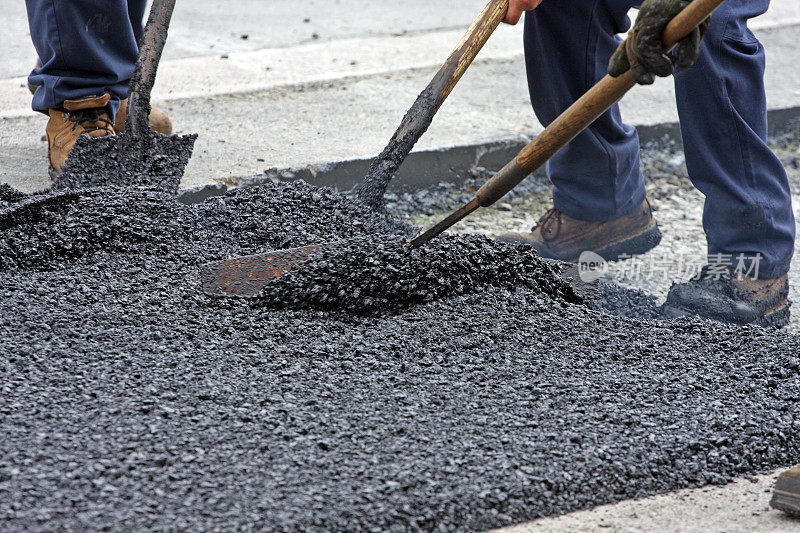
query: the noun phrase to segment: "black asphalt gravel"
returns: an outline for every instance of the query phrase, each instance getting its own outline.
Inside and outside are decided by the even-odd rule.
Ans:
[[[450,296],[478,291],[487,286],[510,289],[530,288],[554,298],[575,303],[581,302],[568,283],[560,278],[554,267],[540,259],[530,246],[497,243],[483,236],[444,236],[420,248],[414,248],[403,238],[387,236],[363,236],[347,240],[318,254],[298,268],[269,283],[262,292],[261,302],[274,307],[309,308],[365,314],[391,312]]]
[[[148,131],[138,138],[124,132],[115,136],[96,137],[80,136],[62,170],[54,177],[53,188],[57,190],[69,188],[111,186],[121,182],[136,186],[160,187],[172,194],[176,194],[186,166],[192,154],[197,135],[167,136],[150,131],[147,124]]]
[[[622,317],[655,320],[665,320],[666,318],[657,302],[656,298],[640,290],[631,289],[607,282],[599,282],[596,297],[586,303],[594,309],[610,315]]]
[[[401,290],[373,291],[382,313],[351,313],[353,295],[325,301],[332,309],[277,309],[263,300],[209,299],[198,290],[198,264],[278,248],[355,238],[377,232],[390,250],[395,236],[409,236],[410,229],[343,196],[297,183],[242,189],[194,206],[181,205],[165,193],[143,190],[94,189],[28,197],[0,187],[0,530],[206,530],[337,531],[478,530],[679,488],[716,483],[800,461],[800,339],[760,328],[737,328],[693,320],[653,322],[608,316],[575,302],[552,274],[525,250],[470,237],[449,237],[415,258],[442,278],[423,285],[437,291],[451,283],[433,259],[463,267],[461,280],[480,280],[474,291],[446,291],[392,308]],[[346,277],[338,286],[350,288],[375,283],[377,267],[346,263],[332,269]],[[509,270],[489,264],[502,256]],[[381,252],[364,254],[382,262]]]

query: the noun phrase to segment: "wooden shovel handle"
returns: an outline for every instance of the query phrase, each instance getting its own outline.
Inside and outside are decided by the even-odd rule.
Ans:
[[[364,181],[364,185],[359,191],[359,197],[370,202],[374,200],[364,194],[382,198],[389,177],[393,176],[422,135],[427,131],[435,115],[490,37],[506,16],[510,0],[491,0],[466,33],[453,52],[407,112],[398,128],[384,150],[372,164]],[[383,190],[376,192],[369,188],[373,185],[379,185]]]
[[[624,74],[615,78],[607,75],[557,118],[507,165],[476,192],[477,203],[484,207],[492,205],[510,191],[530,174],[543,165],[562,148],[606,111],[636,84],[630,70]],[[685,37],[714,11],[725,0],[694,0],[669,23],[662,35],[662,41],[667,49],[671,48],[679,41]]]
[[[175,5],[175,0],[154,0],[140,45],[140,52],[133,75],[130,82],[128,112],[126,123],[126,132],[133,137],[139,137],[150,131],[149,118],[151,108],[150,103],[151,93],[160,60],[167,37],[169,24]]]
[[[453,52],[435,76],[431,82],[430,87],[435,89],[436,98],[434,108],[431,113],[432,116],[444,102],[480,51],[505,17],[509,6],[509,0],[491,0],[468,30]]]

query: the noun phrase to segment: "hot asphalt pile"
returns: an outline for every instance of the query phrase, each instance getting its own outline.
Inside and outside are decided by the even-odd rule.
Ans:
[[[242,189],[194,206],[181,205],[162,191],[97,189],[26,196],[0,189],[0,529],[347,530],[477,530],[678,488],[714,483],[800,461],[800,339],[759,328],[739,329],[692,320],[658,323],[607,316],[578,303],[548,269],[526,251],[476,238],[450,237],[402,262],[396,238],[410,229],[348,198],[298,183]],[[226,257],[351,238],[358,244],[316,261],[308,272],[267,288],[310,298],[311,309],[279,309],[270,300],[209,299],[198,290],[197,264]],[[397,271],[386,277],[433,292],[392,308],[406,285],[376,290],[379,269],[387,258]],[[344,276],[335,293],[317,282],[326,299],[303,292],[300,282],[326,273]],[[359,286],[375,299],[372,313],[351,313]],[[361,237],[379,233],[382,246],[370,251]],[[437,262],[457,266],[456,283]],[[412,264],[427,268],[430,279],[410,271]]]
[[[473,292],[485,286],[509,289],[526,288],[572,303],[581,303],[568,283],[559,278],[553,267],[542,261],[529,246],[496,243],[483,236],[444,236],[421,248],[412,248],[405,239],[367,236],[348,240],[320,254],[301,267],[271,282],[260,300],[275,307],[314,308],[330,310],[343,310],[360,314],[396,311],[449,296]]]

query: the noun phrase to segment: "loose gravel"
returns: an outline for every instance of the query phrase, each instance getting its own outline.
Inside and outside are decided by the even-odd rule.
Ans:
[[[542,261],[530,246],[498,243],[481,236],[444,236],[420,248],[414,248],[404,239],[377,236],[365,236],[346,241],[320,253],[298,268],[269,283],[260,297],[260,301],[274,307],[313,308],[362,314],[392,312],[446,297],[474,292],[488,286],[508,289],[527,288],[574,304],[582,301],[567,282],[560,277],[554,266]]]
[[[163,192],[144,189],[67,190],[29,198],[0,187],[0,528],[7,530],[204,530],[261,529],[278,531],[479,530],[679,488],[716,483],[800,461],[799,338],[759,328],[737,328],[693,320],[654,322],[608,316],[575,301],[529,252],[472,237],[447,237],[408,263],[426,266],[433,277],[420,287],[435,294],[394,306],[403,288],[372,289],[381,313],[352,313],[355,296],[330,292],[330,281],[317,284],[333,301],[302,293],[301,275],[281,287],[308,302],[307,309],[279,309],[260,301],[208,298],[198,289],[198,264],[267,250],[378,235],[388,249],[413,229],[339,194],[298,183],[253,187],[187,207]],[[378,264],[362,268],[336,255],[337,264],[314,263],[304,277],[332,271],[346,275],[338,287],[373,286],[380,274]],[[442,290],[454,283],[438,261],[458,265],[464,290]],[[379,262],[387,258],[379,251],[365,254]],[[498,269],[493,262],[499,256],[508,268]]]
[[[94,137],[79,136],[62,170],[54,178],[53,189],[77,188],[111,186],[123,182],[129,185],[164,189],[167,193],[176,194],[186,166],[192,154],[197,135],[167,136],[149,131],[149,124],[141,137],[134,137],[124,132],[115,136]]]

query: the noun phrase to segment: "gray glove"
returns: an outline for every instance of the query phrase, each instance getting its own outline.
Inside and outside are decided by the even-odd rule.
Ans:
[[[670,53],[665,53],[661,39],[661,35],[668,23],[693,0],[644,0],[635,23],[629,33],[627,40],[621,44],[610,60],[608,72],[612,77],[620,76],[630,69],[637,83],[645,85],[653,84],[656,76],[664,77],[673,74],[675,65],[682,67],[692,66],[699,56],[701,41],[707,30],[710,22],[710,16],[688,36],[680,41]]]

